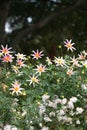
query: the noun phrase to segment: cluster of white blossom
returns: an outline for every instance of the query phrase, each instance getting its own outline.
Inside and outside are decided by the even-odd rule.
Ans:
[[[77,97],[72,97],[69,99],[65,98],[61,99],[57,97],[58,98],[50,100],[50,96],[46,94],[45,93],[42,97],[42,101],[39,105],[39,114],[41,118],[42,116],[42,121],[39,126],[41,127],[41,130],[49,130],[49,127],[47,126],[46,125],[50,123],[52,123],[56,121],[58,122],[56,123],[60,122],[58,123],[65,125],[63,124],[69,125],[74,123],[79,125],[80,124],[81,124],[80,118],[79,117],[83,114],[84,110],[82,107],[78,106],[75,105],[79,102],[78,101]],[[45,126],[42,124],[46,124]]]
[[[84,91],[86,90],[87,92],[87,84],[82,84],[81,89],[82,87],[83,92]]]

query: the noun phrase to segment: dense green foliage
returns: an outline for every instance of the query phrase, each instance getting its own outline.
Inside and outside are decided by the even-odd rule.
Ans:
[[[87,52],[83,51],[75,58],[74,55],[66,55],[63,57],[55,57],[52,61],[47,57],[45,57],[42,51],[40,53],[37,49],[37,52],[33,51],[32,54],[26,57],[25,55],[19,53],[15,54],[9,50],[12,48],[2,47],[0,55],[1,55],[2,66],[0,69],[0,124],[5,126],[7,124],[11,124],[9,125],[15,126],[21,130],[33,130],[31,129],[40,130],[45,130],[43,129],[50,130],[60,130],[62,129],[67,130],[74,127],[75,128],[79,129],[81,127],[85,128],[87,119],[86,120],[87,108]],[[67,44],[65,45],[72,45],[74,44],[67,40]],[[38,59],[44,56],[44,60],[44,62],[43,63],[41,59]],[[72,52],[74,48],[74,47],[69,48]]]

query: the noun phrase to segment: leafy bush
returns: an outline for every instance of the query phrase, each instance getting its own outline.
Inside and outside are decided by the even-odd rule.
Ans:
[[[86,123],[87,121],[86,117],[87,111],[87,53],[84,51],[80,52],[77,57],[69,55],[69,54],[62,57],[54,57],[54,60],[52,60],[48,57],[44,58],[46,60],[39,59],[44,56],[43,51],[35,50],[37,51],[32,51],[32,55],[28,56],[18,53],[16,54],[10,50],[13,48],[8,48],[7,44],[4,48],[3,44],[1,47],[0,54],[1,65],[0,70],[0,120],[1,128],[4,127],[9,124],[12,127],[16,127],[20,129],[21,130],[56,130],[65,130],[77,127],[77,128],[82,127],[86,127]],[[68,51],[71,51],[76,50],[73,46],[72,40],[65,40],[64,45]]]

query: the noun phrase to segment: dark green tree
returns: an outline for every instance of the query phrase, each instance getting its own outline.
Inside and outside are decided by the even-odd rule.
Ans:
[[[0,4],[0,44],[11,44],[16,50],[21,51],[28,54],[30,50],[40,48],[40,49],[44,49],[52,58],[55,54],[56,56],[56,51],[58,48],[58,46],[63,44],[63,40],[67,39],[65,38],[70,38],[77,42],[76,46],[78,46],[78,51],[82,49],[85,49],[87,45],[87,37],[86,39],[87,31],[86,27],[87,15],[87,0],[60,0],[3,0]],[[29,48],[28,51],[27,50],[26,52],[27,48]]]

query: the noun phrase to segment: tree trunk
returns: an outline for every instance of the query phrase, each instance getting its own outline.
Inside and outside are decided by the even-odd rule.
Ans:
[[[10,0],[2,0],[2,2],[0,4],[0,44],[5,44],[6,33],[5,32],[5,25],[9,12],[10,4]]]

